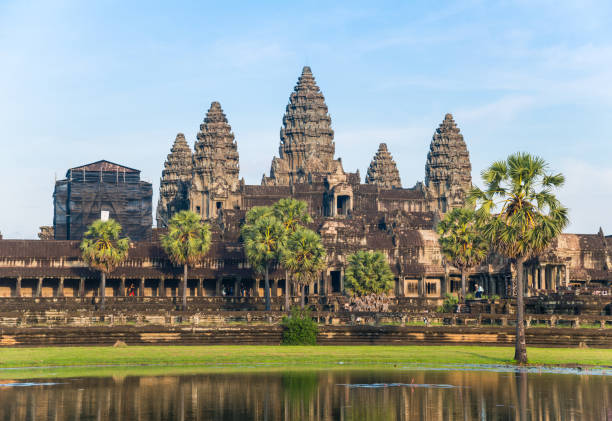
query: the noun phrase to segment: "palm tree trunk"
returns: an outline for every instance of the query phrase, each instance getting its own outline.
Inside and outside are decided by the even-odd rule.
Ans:
[[[524,312],[523,269],[525,258],[522,256],[517,258],[517,326],[516,335],[515,354],[514,359],[519,364],[527,364],[527,357],[524,320]]]
[[[466,294],[466,281],[465,270],[462,266],[461,271],[461,291],[462,299],[465,300]]]
[[[301,308],[304,309],[305,303],[305,285],[303,284],[302,283],[300,287],[301,289]]]
[[[270,294],[269,273],[269,266],[270,265],[266,264],[265,275],[264,293],[265,297],[265,301],[266,311],[271,311]]]
[[[187,311],[187,287],[188,269],[188,265],[184,263],[183,289],[182,287],[182,309],[183,311]]]
[[[104,310],[105,300],[105,292],[106,276],[105,272],[101,272],[100,294],[100,310],[102,311]]]
[[[290,295],[291,285],[289,279],[289,275],[287,271],[285,273],[285,311],[289,312],[290,310]]]

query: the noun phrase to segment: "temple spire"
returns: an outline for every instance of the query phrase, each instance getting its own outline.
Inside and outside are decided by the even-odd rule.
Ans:
[[[377,152],[372,160],[367,172],[365,183],[377,185],[384,189],[401,188],[401,182],[398,170],[396,164],[388,150],[386,143],[381,143]]]
[[[273,159],[270,173],[270,177],[264,177],[263,184],[285,185],[306,182],[313,177],[323,177],[337,170],[339,162],[334,160],[335,146],[333,141],[334,133],[331,127],[331,121],[324,97],[314,78],[310,67],[305,66],[289,99],[280,133],[279,157]]]
[[[178,133],[171,149],[171,153],[167,157],[160,182],[160,195],[157,210],[157,227],[165,227],[173,214],[181,210],[189,209],[188,193],[191,181],[193,164],[193,158],[192,153],[183,133]]]
[[[194,165],[190,201],[191,210],[201,215],[205,219],[217,217],[225,209],[236,209],[241,207],[241,201],[238,193],[240,188],[239,173],[239,156],[234,135],[219,102],[214,101],[211,105],[200,128],[195,145]]]
[[[451,209],[464,206],[465,197],[471,186],[471,165],[466,144],[462,135],[453,118],[452,114],[448,113],[433,135],[427,159],[425,170],[425,183],[427,195],[432,209],[445,213]]]
[[[200,128],[195,145],[194,166],[194,172],[202,188],[221,182],[234,190],[238,188],[239,164],[239,157],[236,142],[231,128],[219,102],[213,101]]]

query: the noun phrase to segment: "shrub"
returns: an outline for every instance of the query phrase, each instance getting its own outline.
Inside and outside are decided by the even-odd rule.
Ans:
[[[442,313],[450,313],[454,312],[456,307],[458,303],[458,298],[452,294],[446,293],[445,298],[442,305],[437,308],[437,312]]]
[[[282,345],[315,345],[318,331],[318,324],[311,318],[310,313],[307,309],[301,309],[297,307],[293,307],[290,316],[283,318],[282,325],[284,329],[282,336]]]

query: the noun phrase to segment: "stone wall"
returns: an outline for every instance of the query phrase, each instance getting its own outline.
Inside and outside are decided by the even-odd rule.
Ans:
[[[282,328],[276,325],[208,326],[207,327],[185,326],[168,327],[160,326],[116,326],[44,328],[33,327],[23,328],[0,328],[0,347],[65,346],[111,346],[117,341],[122,341],[129,345],[233,345],[241,344],[278,345],[281,341]],[[465,327],[377,326],[329,326],[325,325],[320,328],[318,343],[322,345],[471,345],[513,346],[515,328]],[[526,338],[528,346],[548,347],[581,347],[612,348],[612,329],[601,330],[591,329],[549,329],[535,328],[526,330]]]

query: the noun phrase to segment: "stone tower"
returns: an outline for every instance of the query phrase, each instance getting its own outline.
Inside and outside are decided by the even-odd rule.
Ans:
[[[239,174],[239,157],[236,142],[227,119],[219,103],[215,101],[211,105],[197,135],[195,146],[192,187],[190,193],[190,206],[191,210],[201,215],[204,219],[216,217],[222,209],[230,209],[239,208],[241,200],[238,192],[240,187]]]
[[[401,188],[401,182],[397,166],[388,150],[386,143],[381,143],[376,154],[372,160],[367,172],[365,180],[365,184],[374,184],[379,186],[384,189]]]
[[[270,177],[263,177],[262,184],[267,185],[288,185],[292,183],[303,183],[322,178],[332,173],[336,173],[341,166],[340,161],[334,160],[335,146],[333,141],[334,133],[331,127],[331,121],[324,97],[316,83],[309,66],[305,66],[298,82],[290,96],[280,133],[279,157],[273,159],[270,172]]]
[[[425,168],[425,190],[431,211],[437,210],[443,214],[450,210],[464,205],[466,195],[471,187],[471,167],[468,150],[462,135],[451,114],[446,114],[444,120],[436,130],[432,138]]]
[[[190,148],[183,133],[178,133],[165,163],[160,182],[160,194],[157,209],[157,228],[166,227],[169,220],[173,214],[179,211],[189,209],[189,190],[192,178],[193,156]]]

